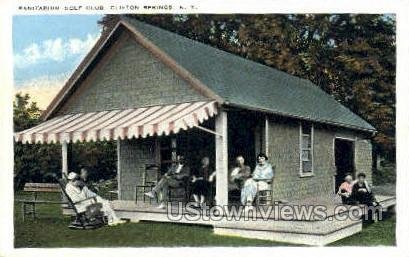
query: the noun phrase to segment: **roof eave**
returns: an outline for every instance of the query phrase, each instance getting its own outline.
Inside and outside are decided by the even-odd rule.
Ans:
[[[249,110],[261,112],[278,115],[280,116],[303,120],[320,123],[324,124],[329,125],[351,129],[360,131],[370,133],[373,135],[378,131],[374,128],[372,129],[356,126],[349,124],[335,122],[321,119],[314,119],[302,116],[286,113],[258,107],[242,104],[233,103],[226,101],[225,104],[227,106],[235,107]]]

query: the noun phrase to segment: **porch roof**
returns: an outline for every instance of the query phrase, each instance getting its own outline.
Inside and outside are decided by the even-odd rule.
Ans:
[[[54,143],[84,141],[111,140],[144,137],[156,135],[166,135],[197,126],[204,121],[217,114],[217,106],[215,101],[200,101],[195,102],[130,109],[73,114],[59,116],[42,123],[34,127],[14,134],[15,140],[24,143]]]

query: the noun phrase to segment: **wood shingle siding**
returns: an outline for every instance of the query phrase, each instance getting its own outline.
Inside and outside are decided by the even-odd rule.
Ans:
[[[355,168],[357,173],[361,172],[366,174],[366,178],[369,183],[372,184],[372,145],[370,141],[365,139],[359,139],[359,137],[355,144]]]
[[[105,65],[97,70],[98,74],[89,81],[84,82],[85,87],[80,90],[75,91],[73,95],[59,110],[58,115],[73,113],[91,112],[105,110],[124,109],[158,105],[163,105],[176,103],[206,100],[207,98],[201,95],[189,86],[186,81],[179,77],[169,68],[158,60],[148,51],[135,42],[131,37],[123,34],[120,39],[124,41],[120,46],[110,50],[115,51]]]
[[[367,176],[369,182],[372,182],[371,157],[371,145],[370,141],[364,138],[358,133],[354,133],[350,131],[333,129],[319,126],[314,127],[313,151],[313,174],[310,176],[300,176],[299,122],[290,120],[270,119],[269,124],[269,154],[270,162],[276,166],[274,184],[274,199],[292,201],[312,197],[330,196],[334,191],[334,177],[336,173],[334,149],[334,138],[341,136],[354,139],[355,145],[355,158],[354,162],[356,173],[364,172]]]
[[[319,129],[314,129],[314,170],[312,175],[304,177],[300,176],[300,159],[299,136],[299,123],[295,122],[279,123],[281,122],[270,122],[270,137],[269,152],[270,162],[276,166],[274,184],[274,200],[286,200],[288,201],[302,199],[307,197],[322,196],[322,194],[330,194],[333,190],[333,179],[335,172],[335,168],[333,158],[332,143],[333,135],[327,131]]]
[[[145,167],[145,164],[152,163],[156,163],[156,155],[155,148],[154,139],[150,138],[149,139],[127,140],[120,140],[120,152],[119,156],[121,164],[119,175],[120,176],[119,180],[120,180],[119,194],[122,200],[135,200],[135,186],[142,184],[142,180]]]

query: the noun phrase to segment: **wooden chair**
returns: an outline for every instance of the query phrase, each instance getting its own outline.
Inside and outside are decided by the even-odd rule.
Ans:
[[[259,181],[263,181],[267,183],[268,187],[268,188],[264,190],[260,190],[257,188],[256,202],[256,206],[265,206],[272,205],[273,201],[273,179],[270,179],[266,180],[257,180]]]
[[[182,186],[176,187],[168,186],[167,198],[169,202],[174,201],[180,201],[185,203],[189,201],[191,197],[192,185],[191,180],[190,182],[190,177],[185,177],[182,181]],[[184,191],[181,194],[180,191]]]
[[[65,189],[66,188],[67,180],[63,178],[57,180],[63,193],[63,194],[74,211],[75,215],[75,219],[69,226],[69,228],[74,229],[93,229],[98,228],[103,226],[107,223],[103,213],[101,210],[102,208],[102,204],[97,202],[95,197],[88,198],[80,201],[74,202],[67,193]],[[89,201],[91,200],[93,203],[88,206],[85,211],[79,212],[76,205],[82,202]]]
[[[156,164],[147,164],[146,163],[144,172],[142,178],[142,182],[140,185],[136,185],[135,190],[135,202],[139,201],[138,200],[138,192],[141,191],[143,199],[144,203],[146,199],[147,198],[149,199],[149,203],[152,203],[152,198],[147,197],[145,193],[150,191],[155,187],[158,182],[159,178],[159,166]]]

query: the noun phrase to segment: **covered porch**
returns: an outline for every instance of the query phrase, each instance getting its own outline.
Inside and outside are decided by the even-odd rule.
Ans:
[[[324,198],[303,199],[299,202],[280,203],[274,196],[274,189],[271,203],[246,214],[232,194],[232,187],[229,181],[229,169],[234,165],[235,157],[242,154],[247,164],[254,168],[257,153],[263,152],[269,156],[269,123],[266,114],[222,107],[215,102],[194,102],[180,104],[133,109],[59,116],[26,131],[15,133],[16,140],[28,143],[60,143],[62,147],[62,173],[67,174],[70,170],[69,164],[71,156],[70,145],[78,141],[115,140],[117,145],[118,199],[112,202],[113,206],[119,217],[135,222],[143,220],[166,222],[198,224],[212,226],[215,233],[220,234],[312,245],[323,245],[359,232],[362,228],[361,216],[366,211],[360,207],[352,209],[348,205],[340,212],[336,212],[336,207],[341,204],[334,199]],[[213,205],[223,209],[201,213],[192,218],[186,206],[171,206],[165,209],[156,208],[157,203],[143,198],[144,187],[158,180],[170,164],[174,162],[178,154],[183,154],[193,170],[200,165],[200,159],[206,156],[210,158],[216,172],[215,192]],[[280,208],[298,208],[302,206],[324,206],[326,211],[324,218],[297,216],[288,219],[281,217]],[[388,208],[394,204],[394,197],[386,197],[380,201]],[[157,168],[154,180],[150,181],[148,170],[154,164]],[[173,211],[181,213],[179,219],[171,215]],[[343,220],[336,217],[340,214],[346,216]],[[236,213],[231,218],[231,214],[236,208]],[[189,202],[186,198],[182,203]]]
[[[118,172],[118,200],[133,201],[144,206],[157,206],[157,201],[146,199],[144,193],[157,183],[172,163],[176,163],[176,156],[181,155],[185,156],[186,165],[190,167],[191,172],[200,168],[202,158],[206,157],[210,158],[210,168],[216,172],[216,178],[206,202],[222,206],[235,205],[239,204],[240,191],[229,179],[229,172],[235,164],[235,160],[238,155],[243,156],[247,165],[253,169],[256,161],[256,155],[261,152],[266,152],[268,148],[266,141],[265,116],[234,109],[227,110],[219,108],[217,114],[205,120],[198,125],[188,129],[167,135],[155,135],[145,138],[117,140]],[[176,191],[176,198],[170,200],[186,202],[193,199],[188,191],[184,197],[182,191]]]
[[[158,168],[154,177],[158,180],[166,171],[170,164],[174,163],[178,154],[184,155],[188,164],[193,169],[199,168],[201,157],[209,157],[212,167],[216,172],[214,201],[217,205],[224,206],[229,205],[229,167],[233,167],[236,156],[241,155],[246,159],[246,164],[254,168],[256,154],[260,152],[268,153],[268,124],[267,119],[264,115],[236,109],[229,109],[223,108],[215,101],[194,102],[132,109],[73,114],[58,116],[30,129],[15,133],[15,140],[24,143],[60,143],[62,148],[62,173],[66,175],[71,170],[72,144],[79,142],[88,142],[102,140],[116,141],[117,151],[118,200],[131,201],[138,201],[143,192],[138,192],[137,186],[143,186],[158,181],[148,181],[147,167],[154,165]]]

